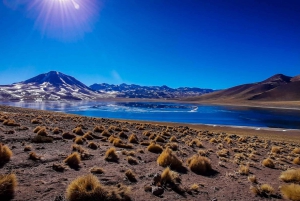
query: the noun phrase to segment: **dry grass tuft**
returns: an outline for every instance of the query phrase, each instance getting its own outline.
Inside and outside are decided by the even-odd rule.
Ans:
[[[116,152],[115,148],[110,148],[106,151],[105,156],[105,160],[110,161],[116,161],[114,162],[118,161],[119,158]]]
[[[109,130],[105,130],[100,134],[104,137],[110,137],[112,135],[107,131]]]
[[[260,187],[261,194],[265,194],[270,195],[274,193],[274,188],[268,184],[262,184]]]
[[[123,143],[123,141],[119,138],[114,138],[113,140],[113,144],[115,147],[126,148],[130,149],[134,147],[132,145]]]
[[[29,159],[34,160],[39,160],[42,158],[35,153],[36,152],[31,152],[29,155]]]
[[[4,144],[0,143],[0,164],[3,164],[9,161],[13,154],[12,152],[7,145],[2,145]]]
[[[172,184],[180,183],[180,179],[179,175],[175,172],[170,170],[170,168],[168,167],[162,172],[160,180],[162,181],[159,181],[163,184],[169,183]]]
[[[24,147],[24,151],[31,151],[32,149],[33,148],[29,145],[27,145]]]
[[[129,143],[138,143],[138,139],[136,135],[134,134],[130,135],[130,136],[128,140]]]
[[[74,128],[72,132],[78,135],[82,135],[80,136],[84,135],[84,132],[83,132],[81,127],[76,127],[75,130]]]
[[[255,175],[250,175],[252,176],[248,176],[248,181],[250,181],[252,183],[257,183],[257,179]]]
[[[45,127],[40,126],[37,126],[33,131],[35,133],[36,133]]]
[[[73,141],[77,144],[84,144],[85,140],[83,137],[81,137],[77,136]]]
[[[17,179],[15,174],[10,174],[6,175],[0,175],[0,198],[4,200],[9,200],[13,198],[16,186],[17,186]]]
[[[211,143],[217,143],[218,141],[214,138],[213,138],[208,141]]]
[[[56,163],[52,165],[52,169],[59,172],[63,172],[66,168],[63,164],[57,163]]]
[[[174,136],[172,136],[169,141],[172,142],[178,142],[177,138]]]
[[[33,124],[38,124],[43,123],[38,119],[32,119],[31,122]]]
[[[66,164],[73,168],[78,168],[81,161],[81,159],[79,153],[75,152],[73,153],[67,157],[64,161]]]
[[[197,184],[193,184],[190,186],[190,190],[193,191],[199,191],[199,185]]]
[[[47,136],[48,135],[46,131],[46,128],[41,128],[37,133],[37,135],[42,136]]]
[[[58,134],[62,131],[57,127],[55,128],[54,128],[52,132],[54,133],[52,134]]]
[[[96,150],[98,147],[97,143],[93,142],[89,142],[88,147],[94,150]]]
[[[137,181],[136,176],[136,174],[130,169],[129,169],[125,172],[125,176],[129,179],[128,180],[132,182],[136,182]]]
[[[138,161],[134,158],[132,156],[128,156],[127,159],[128,163],[132,165],[137,165],[138,163]]]
[[[193,147],[195,145],[199,148],[203,148],[203,146],[200,140],[198,139],[193,139],[189,144],[189,146]]]
[[[98,167],[94,167],[90,169],[90,172],[94,174],[103,174],[105,172],[103,168]]]
[[[271,149],[271,153],[279,154],[281,151],[281,147],[273,146]]]
[[[37,135],[32,139],[32,142],[37,143],[52,143],[53,141],[53,139],[54,138],[45,136]]]
[[[182,168],[182,162],[178,159],[176,155],[171,152],[173,151],[169,148],[166,148],[160,155],[157,160],[158,165],[165,167],[169,166],[173,169],[178,169]]]
[[[95,126],[93,130],[95,132],[99,132],[99,133],[104,131],[106,129],[102,126]]]
[[[89,131],[85,133],[82,137],[87,140],[93,140],[94,138],[92,136],[92,132]]]
[[[155,137],[154,141],[159,142],[165,143],[163,142],[165,142],[164,138],[160,136],[156,136],[156,139]]]
[[[295,201],[300,201],[300,185],[295,184],[291,184],[289,185],[285,185],[280,188],[281,193],[285,199],[289,199]]]
[[[242,175],[248,175],[249,173],[249,166],[248,165],[244,166],[246,165],[240,165],[239,169],[239,173]]]
[[[292,152],[295,154],[300,154],[300,148],[294,148],[294,150]]]
[[[275,164],[273,162],[270,158],[266,158],[268,159],[264,159],[262,162],[262,165],[269,168],[275,168]]]
[[[280,177],[279,177],[282,181],[287,182],[291,182],[300,183],[300,169],[289,169],[291,170],[287,170],[281,173]]]
[[[193,156],[187,160],[187,163],[191,171],[192,171],[199,174],[204,174],[204,175],[209,173],[212,169],[210,160],[207,158],[199,155],[195,155]]]
[[[293,161],[294,164],[300,165],[300,157],[296,157]]]
[[[153,142],[151,142],[149,146],[147,148],[148,151],[154,153],[161,153],[163,150],[163,148],[159,145]]]

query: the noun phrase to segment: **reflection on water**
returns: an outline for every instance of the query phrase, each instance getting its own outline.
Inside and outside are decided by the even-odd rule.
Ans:
[[[264,127],[277,128],[300,129],[300,112],[293,110],[269,109],[257,108],[249,107],[215,106],[191,104],[155,102],[73,102],[64,101],[66,102],[6,102],[0,103],[13,106],[46,110],[57,111],[94,117],[113,118],[122,119],[143,120],[156,121],[201,124],[213,124],[226,125],[241,126]]]

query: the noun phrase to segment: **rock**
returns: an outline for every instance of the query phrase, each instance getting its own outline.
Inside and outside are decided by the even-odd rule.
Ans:
[[[156,196],[159,196],[163,194],[164,193],[164,189],[161,187],[152,186],[152,194]]]

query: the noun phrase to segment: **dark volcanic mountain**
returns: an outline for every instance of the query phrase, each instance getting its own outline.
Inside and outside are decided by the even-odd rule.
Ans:
[[[34,100],[38,101],[43,100],[91,100],[97,98],[101,96],[100,94],[95,92],[91,89],[73,77],[64,74],[56,71],[50,71],[50,72],[43,74],[37,76],[22,82],[15,83],[11,85],[0,86],[0,99],[13,100]]]
[[[109,93],[114,94],[118,97],[127,98],[148,98],[153,99],[153,98],[157,99],[164,98],[176,98],[189,97],[198,96],[207,93],[213,92],[213,90],[211,89],[191,88],[187,87],[183,87],[175,89],[169,87],[164,85],[162,86],[142,86],[133,84],[129,85],[128,84],[112,85],[104,83],[101,84],[94,84],[89,87],[93,89],[93,90],[98,91],[104,93]]]
[[[292,77],[286,76],[282,74],[277,74],[261,82],[240,85],[228,89],[215,92],[197,97],[188,98],[185,100],[196,101],[242,101],[249,100],[272,101],[300,101],[300,76]]]

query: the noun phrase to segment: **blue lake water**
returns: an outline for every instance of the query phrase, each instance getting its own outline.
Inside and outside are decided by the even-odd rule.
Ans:
[[[300,129],[300,111],[285,109],[269,109],[250,107],[215,106],[207,105],[188,104],[180,103],[148,102],[2,102],[2,104],[20,107],[39,109],[45,110],[56,111],[93,117],[138,120],[144,120],[164,122],[175,122],[182,123],[203,124],[224,125],[239,126],[263,127],[293,129]]]

